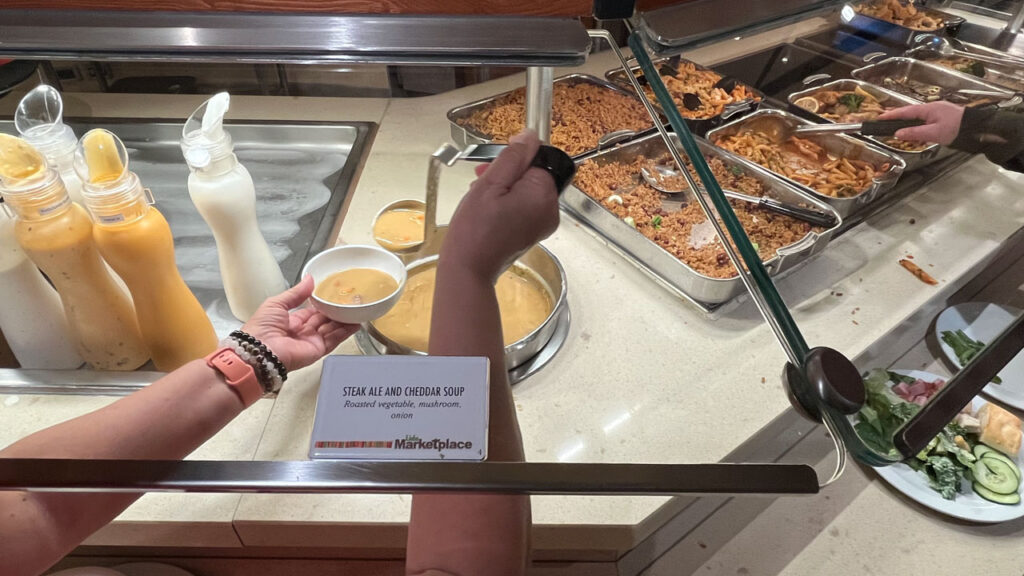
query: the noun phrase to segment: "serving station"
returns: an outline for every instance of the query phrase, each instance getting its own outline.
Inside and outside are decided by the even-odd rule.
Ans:
[[[569,478],[573,490],[546,490],[540,476],[523,485],[533,496],[534,558],[540,571],[597,574],[671,573],[673,553],[698,542],[689,537],[722,520],[757,529],[756,512],[735,513],[739,501],[709,488],[668,490],[676,479],[642,464],[780,463],[790,472],[815,466],[819,479],[807,501],[841,493],[845,451],[831,446],[842,426],[830,420],[829,431],[803,416],[809,402],[789,396],[783,368],[794,357],[771,317],[773,289],[805,342],[841,351],[862,372],[920,358],[932,322],[943,308],[987,292],[1024,254],[1024,177],[964,152],[859,135],[807,135],[821,163],[808,173],[746,141],[755,122],[780,121],[788,128],[833,122],[826,98],[844,102],[843,114],[865,112],[872,101],[885,108],[939,99],[1019,111],[1024,66],[1008,61],[977,66],[936,53],[916,31],[864,13],[864,4],[814,1],[712,3],[708,0],[638,7],[628,25],[650,53],[638,58],[606,49],[611,33],[584,29],[572,7],[557,15],[523,17],[516,32],[498,15],[452,18],[443,26],[432,16],[244,15],[166,13],[155,37],[103,34],[122,25],[138,33],[154,22],[146,12],[85,13],[67,26],[54,26],[47,4],[19,0],[0,11],[0,56],[40,59],[68,58],[381,63],[530,66],[528,71],[430,96],[390,99],[234,96],[228,126],[256,181],[261,228],[290,283],[310,256],[332,244],[374,244],[373,222],[384,208],[401,200],[423,200],[442,226],[475,176],[461,163],[445,169],[432,199],[427,168],[439,145],[499,142],[522,126],[535,127],[574,157],[578,178],[563,196],[559,230],[526,258],[555,298],[541,341],[509,365],[528,463],[632,465],[660,488],[634,491],[627,474]],[[394,561],[402,558],[411,497],[396,488],[365,495],[342,479],[330,495],[268,483],[252,493],[148,494],[84,544],[67,565],[111,558],[168,557],[202,567],[202,557],[318,559]],[[177,130],[205,96],[64,93],[65,115],[76,132],[98,125],[119,133],[131,149],[133,166],[155,191],[175,234],[179,268],[221,334],[238,327],[216,283],[211,235],[193,226],[196,213],[183,195],[186,167],[177,161]],[[282,470],[307,460],[320,375],[319,364],[294,373],[278,396],[261,400],[189,458],[201,465],[271,462]],[[8,369],[0,369],[0,445],[111,402],[159,377],[151,368],[128,373]],[[663,138],[674,112],[684,121],[716,181],[735,195],[724,199],[746,232],[739,241],[706,216],[723,212],[707,195],[692,157],[680,171],[679,133]],[[970,31],[975,55],[1013,55],[1005,35],[976,32],[994,18],[930,3],[929,10],[950,10],[928,34],[955,40]],[[335,354],[409,353],[369,324]],[[954,530],[941,516],[894,496],[887,514],[913,526],[922,515],[938,538]],[[0,100],[0,118],[13,116],[19,98],[37,83],[31,78]],[[758,202],[764,199],[828,219],[815,225]],[[193,44],[178,33],[188,27],[206,29],[206,42]],[[766,290],[743,253],[762,260]],[[693,554],[710,556],[731,546],[722,540]],[[155,490],[204,491],[197,485],[156,485]],[[851,473],[879,485],[870,466]],[[877,543],[893,537],[893,528],[878,528]],[[513,120],[496,112],[522,103]],[[244,33],[256,24],[269,27],[265,36]],[[754,487],[771,474],[736,481]],[[991,354],[1015,355],[992,341]],[[660,82],[641,68],[649,58]],[[14,133],[11,122],[0,122],[0,132]],[[857,419],[841,417],[851,431]]]

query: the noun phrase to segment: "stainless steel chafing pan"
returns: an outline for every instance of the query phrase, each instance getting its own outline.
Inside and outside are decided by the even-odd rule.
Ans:
[[[739,276],[724,279],[711,277],[701,274],[644,236],[575,186],[571,186],[564,193],[561,200],[563,208],[571,215],[582,222],[613,249],[672,292],[705,308],[726,302],[745,291]],[[760,181],[772,197],[795,204],[804,204],[830,214],[837,213],[822,201],[812,198],[794,186],[775,177],[758,166],[729,153],[715,148],[705,140],[697,139],[703,154],[708,158],[720,158],[727,164]],[[819,232],[810,232],[803,238],[791,245],[779,249],[776,255],[764,263],[770,274],[777,275],[791,269],[824,249],[833,234],[841,225],[841,219],[837,215],[835,227]],[[629,163],[639,156],[657,158],[669,153],[659,135],[653,135],[596,155],[588,159],[599,164],[616,162]]]

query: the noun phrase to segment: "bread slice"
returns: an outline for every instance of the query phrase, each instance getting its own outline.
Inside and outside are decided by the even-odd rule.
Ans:
[[[1016,457],[1021,447],[1022,435],[1022,427],[1021,420],[1006,410],[992,403],[988,403],[979,410],[978,415],[981,430],[979,436],[980,442],[1011,457]]]

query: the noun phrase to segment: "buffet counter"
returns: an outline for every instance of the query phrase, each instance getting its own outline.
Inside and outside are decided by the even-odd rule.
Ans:
[[[514,388],[528,459],[537,462],[688,463],[721,461],[791,408],[779,378],[786,357],[749,301],[713,319],[660,287],[572,219],[564,216],[558,231],[544,243],[565,266],[572,322],[566,345],[548,366]],[[809,344],[834,347],[853,358],[893,332],[928,303],[957,291],[1024,225],[1024,179],[976,157],[833,241],[822,254],[778,284]],[[85,543],[103,546],[305,548],[312,554],[352,558],[400,558],[411,499],[405,495],[197,495],[150,494]],[[388,100],[256,97],[232,97],[232,120],[368,121],[380,124],[350,201],[337,240],[342,243],[372,243],[370,224],[378,209],[397,199],[423,197],[429,155],[448,138],[447,109],[523,85],[521,74],[431,97]],[[535,557],[544,560],[611,561],[637,546],[693,500],[661,497],[534,497],[533,503]],[[316,364],[293,375],[278,398],[260,402],[192,455],[192,459],[299,460],[307,458],[320,370]],[[114,398],[58,396],[0,396],[0,445],[5,445],[35,430],[112,402]],[[185,118],[205,97],[65,94],[66,116]],[[714,64],[827,28],[828,21],[815,19],[770,32],[702,48],[684,55],[705,64]],[[469,168],[459,165],[444,172],[439,203],[440,220],[445,221],[474,176]],[[616,63],[608,52],[601,52],[576,70],[601,75]],[[926,286],[897,263],[908,256],[940,282]],[[0,117],[9,116],[20,95],[16,93],[0,101]],[[917,509],[891,502],[890,516],[922,514]],[[352,339],[335,353],[359,354]]]

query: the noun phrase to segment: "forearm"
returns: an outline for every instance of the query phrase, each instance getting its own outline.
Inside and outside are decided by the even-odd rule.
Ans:
[[[485,574],[496,576],[525,574],[527,560],[530,519],[529,498],[524,495],[414,494],[407,552],[407,574],[422,574],[431,570],[462,576]],[[498,304],[493,284],[441,256],[438,270],[429,354],[443,356],[484,356],[490,359],[490,431],[488,460],[519,461],[523,459],[522,444],[504,361],[504,348]]]
[[[222,376],[198,359],[149,386],[102,409],[33,434],[0,451],[0,457],[11,458],[146,459],[179,459],[185,457],[239,414],[243,408],[241,400],[224,382]],[[0,553],[5,565],[0,574],[37,574],[49,567],[89,535],[112,520],[139,496],[130,494],[77,494],[6,492],[0,494]]]
[[[1024,115],[1012,112],[989,109],[974,109],[968,108],[964,112],[959,135],[950,147],[973,153],[982,153],[991,161],[1005,168],[1024,173]]]
[[[487,357],[490,362],[490,433],[488,447],[488,459],[492,461],[521,461],[524,457],[520,432],[515,412],[514,402],[505,365],[504,344],[499,307],[494,286],[455,262],[441,258],[439,261],[431,330],[429,355]]]

